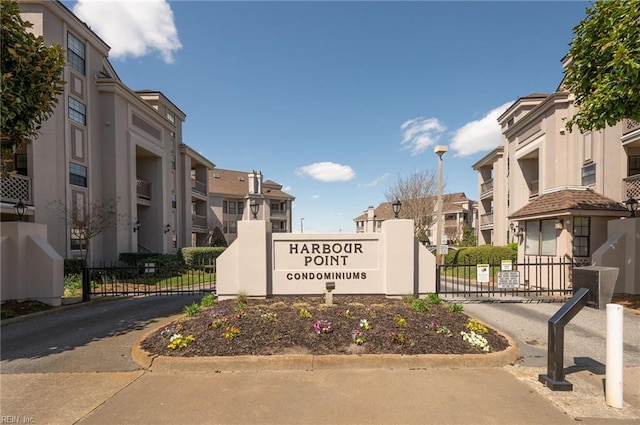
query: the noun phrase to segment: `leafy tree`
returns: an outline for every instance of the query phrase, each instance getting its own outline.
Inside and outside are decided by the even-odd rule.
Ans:
[[[463,235],[461,240],[459,244],[460,247],[472,247],[477,245],[476,233],[474,228],[471,228],[466,225],[463,225]]]
[[[565,74],[564,87],[575,95],[575,105],[579,107],[579,112],[565,126],[570,132],[575,124],[581,131],[598,130],[614,125],[623,119],[627,118],[640,121],[640,2],[636,0],[598,0],[586,11],[587,15],[574,29],[575,38],[571,42]]]
[[[18,3],[14,0],[0,1],[1,14],[1,40],[0,53],[1,59],[0,96],[2,100],[0,107],[1,130],[0,134],[1,154],[10,154],[35,137],[43,122],[51,116],[63,90],[64,82],[62,73],[65,65],[64,49],[59,45],[45,46],[42,36],[37,37],[27,30],[33,25],[20,19]]]
[[[385,193],[387,201],[392,202],[398,199],[403,203],[400,211],[399,218],[414,219],[414,235],[422,241],[426,239],[426,232],[431,226],[433,222],[437,198],[437,177],[435,172],[424,170],[422,171],[415,171],[406,178],[398,177],[397,181],[390,186]]]
[[[53,201],[50,206],[54,213],[61,217],[71,229],[72,234],[77,239],[80,246],[81,259],[85,261],[89,258],[90,250],[90,241],[105,231],[110,230],[116,231],[127,228],[129,225],[128,215],[118,212],[118,205],[119,201],[116,199],[110,199],[106,200],[96,200],[86,205],[75,205],[69,206],[62,201]]]

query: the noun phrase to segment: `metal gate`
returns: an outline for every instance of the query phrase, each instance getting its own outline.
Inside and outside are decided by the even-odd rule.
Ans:
[[[514,301],[530,299],[540,299],[561,301],[571,296],[572,292],[571,283],[572,272],[574,265],[570,258],[555,258],[544,257],[532,259],[527,258],[525,263],[512,264],[509,271],[503,270],[503,264],[464,264],[442,265],[436,266],[436,292],[446,298],[453,299],[502,299],[506,301]]]
[[[83,270],[82,282],[83,292],[83,301],[89,301],[91,297],[106,296],[131,296],[211,294],[215,295],[215,263],[211,264],[186,267],[180,267],[150,263],[146,263],[136,266],[113,266],[88,267]]]

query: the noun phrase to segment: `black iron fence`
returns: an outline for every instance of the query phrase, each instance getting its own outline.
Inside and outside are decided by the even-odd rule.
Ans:
[[[94,266],[85,268],[82,275],[83,301],[89,301],[91,297],[106,296],[133,296],[215,294],[216,282],[215,263],[190,266],[177,266],[173,264],[160,264],[148,262],[133,266],[125,265]]]
[[[456,298],[485,298],[510,297],[563,299],[570,297],[572,293],[571,281],[574,264],[571,258],[527,257],[523,263],[485,264],[461,264],[441,265],[436,267],[436,293]]]

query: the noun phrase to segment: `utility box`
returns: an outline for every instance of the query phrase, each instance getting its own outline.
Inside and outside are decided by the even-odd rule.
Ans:
[[[590,266],[586,266],[573,269],[573,294],[580,288],[587,288],[589,291],[587,304],[598,309],[605,309],[607,304],[611,302],[617,280],[619,269],[614,267]]]

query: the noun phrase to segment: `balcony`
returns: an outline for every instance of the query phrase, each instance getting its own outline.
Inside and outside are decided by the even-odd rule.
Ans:
[[[192,192],[200,195],[205,196],[207,195],[207,187],[205,182],[200,181],[193,179],[192,180]]]
[[[1,191],[1,196],[2,202],[11,203],[16,203],[22,200],[22,202],[28,205],[33,205],[32,194],[32,179],[29,177],[17,174],[11,174],[6,178],[2,178]]]
[[[193,214],[192,215],[192,228],[194,231],[201,230],[207,230],[207,218],[208,217],[199,215]]]
[[[623,136],[636,130],[640,129],[640,123],[631,119],[626,119],[625,122],[623,129]]]
[[[492,178],[481,184],[480,189],[480,197],[481,199],[489,197],[493,194],[494,182],[493,178]]]
[[[640,174],[632,176],[623,179],[624,194],[624,199],[628,199],[630,197],[637,199],[640,198]]]
[[[137,198],[149,201],[151,200],[151,183],[144,180],[140,178],[136,178],[136,190]]]
[[[489,212],[491,213],[482,214],[480,217],[480,225],[481,229],[493,228],[494,217],[493,216],[493,212]]]

